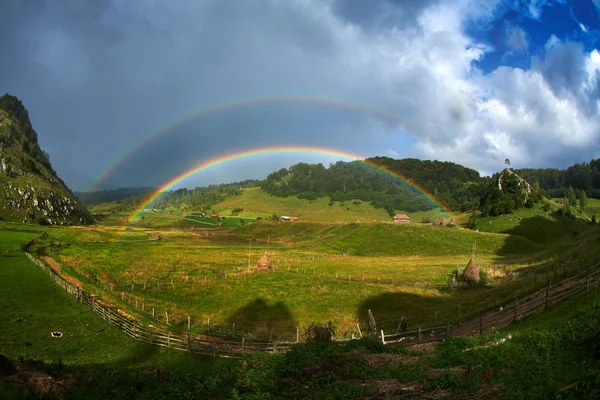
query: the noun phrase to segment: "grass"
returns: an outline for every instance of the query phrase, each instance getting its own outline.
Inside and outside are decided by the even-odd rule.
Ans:
[[[244,189],[241,195],[228,198],[224,201],[213,206],[214,210],[221,214],[239,207],[245,210],[238,215],[246,217],[269,217],[273,215],[286,215],[298,217],[301,221],[324,222],[344,222],[389,221],[390,217],[385,210],[375,208],[365,201],[356,203],[352,201],[342,202],[335,202],[330,206],[330,199],[325,197],[314,200],[299,199],[295,197],[282,198],[271,195],[257,188]]]
[[[558,217],[546,212],[541,209],[541,204],[537,204],[532,208],[522,208],[511,213],[497,217],[479,217],[477,220],[477,228],[481,231],[497,233],[503,233],[522,237],[538,245],[543,245],[576,235],[584,232],[590,228],[589,224],[585,221],[581,219],[571,219],[564,217]]]
[[[295,337],[296,328],[331,321],[339,327],[342,337],[357,334],[356,323],[365,324],[367,310],[372,309],[384,330],[395,329],[402,316],[412,324],[435,324],[436,312],[439,321],[452,321],[475,314],[488,306],[512,298],[512,287],[496,286],[478,290],[449,292],[443,287],[450,273],[468,262],[473,242],[477,241],[478,261],[493,276],[503,276],[507,263],[515,270],[530,267],[530,262],[523,258],[527,251],[540,248],[520,237],[422,225],[296,223],[262,222],[227,231],[216,230],[210,237],[196,231],[136,229],[126,231],[109,228],[67,228],[54,230],[52,234],[62,245],[54,250],[54,258],[62,264],[62,271],[82,282],[86,290],[97,293],[148,319],[151,308],[162,321],[168,311],[170,324],[185,326],[190,315],[194,331],[207,332],[209,318],[213,333],[218,324],[222,332],[230,334],[235,321],[237,334],[288,341]],[[267,248],[274,270],[268,273],[256,273],[255,263]],[[530,290],[534,282],[524,281],[520,290]],[[148,240],[159,232],[163,240]],[[144,304],[144,312],[135,311],[136,301],[138,310]],[[116,292],[107,291],[107,287],[116,287]],[[349,255],[341,255],[343,249],[349,251]],[[121,297],[119,291],[127,292]]]
[[[86,376],[66,386],[67,398],[105,398],[107,393],[116,398],[198,398],[346,398],[381,397],[405,393],[395,388],[402,383],[410,383],[417,398],[429,393],[445,393],[452,398],[474,398],[502,393],[508,398],[555,398],[560,388],[577,380],[581,384],[572,391],[560,392],[560,398],[592,398],[600,382],[600,369],[597,343],[598,305],[597,289],[579,295],[538,316],[528,318],[497,333],[474,338],[455,338],[439,345],[439,350],[422,354],[408,352],[402,347],[386,347],[368,339],[340,344],[318,343],[301,345],[283,356],[259,354],[248,357],[245,364],[236,361],[214,360],[139,344],[110,326],[55,285],[43,271],[19,253],[19,244],[38,235],[33,233],[3,231],[0,240],[0,310],[4,322],[0,337],[0,353],[14,360],[20,357],[42,360],[44,373],[64,382],[70,376]],[[372,309],[380,327],[393,330],[402,314],[412,323],[430,321],[434,310],[439,312],[440,323],[456,316],[456,303],[462,304],[464,312],[512,294],[509,287],[449,292],[432,287],[367,284],[310,276],[310,269],[330,276],[337,271],[401,278],[414,283],[439,283],[448,270],[461,262],[462,255],[448,255],[448,249],[440,246],[436,255],[341,256],[314,238],[320,236],[359,249],[363,247],[348,238],[350,231],[364,239],[374,234],[372,223],[358,228],[345,225],[268,223],[251,225],[229,232],[207,237],[175,230],[160,230],[163,241],[148,241],[155,230],[137,228],[128,232],[109,227],[48,229],[51,236],[61,241],[53,256],[63,261],[64,271],[83,280],[88,288],[102,289],[84,274],[89,269],[112,273],[111,279],[127,281],[152,277],[182,277],[174,284],[132,293],[144,297],[148,303],[172,311],[174,320],[194,311],[193,321],[200,321],[209,309],[214,321],[237,322],[240,330],[252,324],[254,334],[267,333],[275,325],[277,340],[290,339],[298,325],[332,319],[339,330],[354,322],[368,309]],[[314,255],[316,260],[293,261],[304,274],[287,271],[284,263],[279,270],[261,274],[245,274],[246,262],[238,263],[247,250],[245,237],[268,238],[271,253],[280,259]],[[479,234],[444,228],[397,226],[378,227],[391,242],[415,236],[427,242],[427,235],[451,232],[506,240],[506,235]],[[590,231],[568,241],[576,244],[576,239],[590,243],[578,256],[597,257],[598,231]],[[505,260],[496,253],[503,245],[482,242],[480,261],[492,264]],[[7,398],[39,398],[35,392],[28,392],[0,379],[0,389]],[[197,286],[184,285],[183,273],[196,273],[198,278],[209,271],[213,278]],[[464,351],[502,337],[510,332],[515,338],[501,345]],[[219,261],[205,268],[197,263],[206,256]],[[150,372],[158,368],[169,369],[167,379]],[[51,338],[49,332],[57,329],[66,334],[60,339]],[[223,270],[241,273],[233,279],[221,276]],[[430,245],[409,247],[413,251],[431,251]],[[257,240],[256,255],[260,254],[267,242]],[[440,241],[457,240],[450,234],[440,237]],[[129,309],[125,301],[119,307]]]
[[[28,260],[19,250],[20,244],[37,236],[37,234],[1,231],[0,236],[0,298],[0,316],[2,323],[0,334],[0,353],[12,360],[36,360],[31,369],[40,369],[37,373],[48,374],[68,383],[73,375],[85,375],[87,384],[80,387],[69,388],[72,398],[103,398],[111,391],[114,398],[126,398],[137,397],[142,392],[161,398],[175,391],[189,390],[190,374],[194,370],[195,380],[204,379],[215,381],[215,385],[206,387],[205,393],[212,393],[217,397],[225,389],[225,395],[229,396],[232,388],[219,384],[219,380],[230,380],[232,376],[229,372],[232,361],[192,355],[152,346],[135,341],[116,328],[107,323],[52,282],[48,275]],[[4,382],[0,376],[0,391],[3,399],[41,398],[37,392]],[[167,387],[156,381],[148,371],[165,368],[177,374],[178,378]],[[53,339],[50,334],[54,331],[63,332],[63,337]]]

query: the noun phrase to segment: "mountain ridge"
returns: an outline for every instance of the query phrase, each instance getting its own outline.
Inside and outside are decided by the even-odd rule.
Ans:
[[[74,195],[62,180],[58,177],[51,164],[49,155],[39,145],[38,136],[31,123],[26,109],[18,98],[9,94],[0,97],[0,188],[0,219],[13,222],[34,223],[46,225],[74,225],[95,223],[94,219],[87,209]]]

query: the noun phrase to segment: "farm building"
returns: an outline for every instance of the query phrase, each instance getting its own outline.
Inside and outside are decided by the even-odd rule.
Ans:
[[[288,216],[280,216],[279,219],[281,221],[287,222],[292,221],[298,221],[298,217]]]
[[[396,223],[408,223],[410,222],[410,218],[405,214],[398,214],[394,216],[393,221]]]

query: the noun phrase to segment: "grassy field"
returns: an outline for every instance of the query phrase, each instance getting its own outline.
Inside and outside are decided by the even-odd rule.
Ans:
[[[391,223],[347,224],[258,222],[234,229],[186,231],[133,228],[129,230],[107,227],[53,229],[50,234],[61,243],[50,252],[60,264],[63,272],[82,282],[86,290],[98,293],[148,319],[152,307],[160,320],[164,320],[167,311],[171,324],[184,326],[189,315],[195,331],[207,333],[209,319],[212,328],[227,331],[235,322],[237,334],[288,341],[295,336],[296,328],[330,321],[339,327],[340,335],[358,334],[356,324],[365,325],[367,309],[372,310],[384,330],[395,329],[400,319],[408,320],[412,326],[440,321],[453,321],[473,315],[491,305],[512,298],[514,287],[494,286],[471,290],[449,292],[444,285],[450,273],[468,262],[473,244],[477,243],[477,259],[491,278],[504,276],[504,269],[510,267],[514,270],[535,266],[556,256],[534,257],[544,248],[521,237],[415,224],[399,225]],[[256,262],[267,249],[274,269],[267,273],[256,273]],[[533,289],[532,280],[522,280],[517,290],[522,292]],[[149,240],[160,232],[161,240]]]
[[[534,243],[542,245],[583,233],[591,227],[587,220],[580,218],[576,219],[572,219],[556,216],[546,212],[541,209],[541,204],[536,204],[532,209],[524,208],[514,211],[514,213],[504,215],[497,217],[478,217],[476,223],[478,230],[484,232],[503,233],[522,237],[529,240]]]
[[[438,287],[450,271],[468,261],[461,248],[477,239],[479,262],[489,273],[508,264],[517,269],[529,267],[522,255],[502,252],[509,235],[469,232],[460,229],[388,224],[294,224],[273,222],[252,224],[230,231],[188,231],[135,228],[129,231],[111,227],[73,227],[67,228],[20,226],[38,233],[0,231],[0,281],[0,314],[5,322],[0,338],[0,353],[12,358],[43,360],[42,374],[63,383],[69,398],[104,398],[108,392],[115,398],[193,398],[204,395],[213,398],[269,398],[271,392],[283,397],[354,398],[385,396],[393,386],[411,382],[416,398],[427,393],[453,393],[451,398],[473,398],[500,391],[516,398],[549,398],[562,387],[578,379],[583,384],[571,392],[561,392],[562,398],[583,398],[600,376],[590,333],[599,321],[593,312],[599,304],[596,288],[552,309],[549,313],[525,320],[498,333],[472,338],[456,338],[440,345],[438,352],[408,353],[401,348],[385,348],[368,341],[339,345],[302,346],[285,356],[256,355],[248,358],[248,368],[235,361],[215,360],[153,347],[132,341],[69,296],[20,253],[19,245],[46,230],[58,243],[48,252],[59,261],[63,272],[79,280],[90,290],[150,322],[150,306],[160,314],[168,310],[173,325],[185,325],[186,315],[192,315],[193,330],[206,332],[205,318],[227,327],[235,322],[239,333],[282,340],[292,339],[298,326],[332,320],[340,335],[358,321],[363,327],[366,310],[371,309],[382,329],[394,330],[402,317],[411,327],[438,319],[440,324],[473,315],[494,302],[514,296],[512,285],[449,291]],[[599,231],[591,230],[564,240],[567,248],[583,247],[577,257],[598,257]],[[268,246],[276,269],[267,273],[248,272],[248,249],[252,265]],[[37,393],[0,381],[0,389],[6,398],[40,398]],[[389,242],[382,249],[370,250],[362,243],[379,230]],[[346,274],[363,275],[368,279],[397,279],[394,284],[346,280]],[[128,286],[135,282],[135,291],[123,295],[103,289],[107,284]],[[326,363],[329,377],[305,374],[306,368]],[[515,338],[500,346],[478,348],[509,333]],[[516,288],[518,295],[533,288],[531,280],[520,279]],[[321,241],[347,246],[351,253],[345,256]],[[50,331],[63,331],[63,338],[50,338]],[[147,240],[158,231],[164,239],[158,241]],[[145,301],[145,313],[131,304]],[[167,379],[157,372],[157,367],[169,370]],[[422,245],[407,245],[415,237]],[[18,226],[0,223],[0,228]],[[397,243],[405,243],[396,254]]]

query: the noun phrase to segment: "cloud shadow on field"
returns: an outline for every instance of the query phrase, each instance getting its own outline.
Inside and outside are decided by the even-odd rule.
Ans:
[[[248,334],[261,339],[268,339],[271,335],[272,329],[272,340],[295,340],[296,335],[297,323],[290,310],[284,303],[280,301],[271,305],[264,299],[259,297],[237,310],[227,321],[230,327],[235,321],[236,327],[236,332]]]

